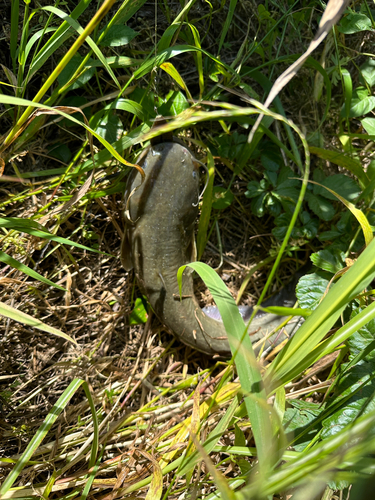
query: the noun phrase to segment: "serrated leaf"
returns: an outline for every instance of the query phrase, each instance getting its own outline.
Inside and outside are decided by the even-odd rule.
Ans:
[[[254,198],[252,197],[260,196],[264,191],[263,189],[257,181],[250,181],[247,186],[247,191],[245,192],[245,196],[249,198]]]
[[[373,239],[373,234],[372,229],[366,216],[363,212],[355,207],[352,203],[348,201],[343,197],[331,189],[326,185],[326,189],[333,195],[337,197],[350,211],[356,218],[362,229],[365,241],[367,247]],[[309,182],[314,182],[313,180]]]
[[[350,157],[343,153],[310,146],[309,149],[311,154],[314,154],[323,159],[329,161],[346,169],[353,173],[359,180],[363,186],[367,186],[369,182],[368,178],[362,167],[360,160]],[[314,174],[314,180],[320,182],[323,180],[316,179]]]
[[[326,231],[319,234],[318,237],[321,241],[328,241],[333,240],[337,238],[342,236],[342,233],[337,230],[328,230],[330,231]]]
[[[279,202],[277,198],[271,195],[266,198],[266,206],[269,212],[272,216],[277,217],[281,212],[282,206],[280,202]]]
[[[319,220],[314,218],[312,218],[306,223],[308,224],[303,225],[301,229],[297,228],[293,228],[296,229],[296,233],[298,231],[305,237],[309,239],[311,239],[315,238],[318,232],[319,226]],[[299,237],[299,234],[295,236]],[[293,235],[293,230],[292,232],[292,237]]]
[[[290,167],[284,166],[283,166],[278,175],[278,188],[287,187],[291,187],[300,188],[301,186],[301,180],[295,178],[296,174],[294,173]]]
[[[311,255],[310,258],[315,266],[319,268],[329,272],[335,274],[339,271],[344,268],[343,261],[345,257],[344,253],[337,250],[336,251],[332,251],[328,249],[323,249]]]
[[[253,212],[256,216],[261,217],[264,215],[265,210],[265,206],[266,196],[267,198],[269,193],[265,192],[263,192],[260,196],[256,197],[252,200],[251,207],[251,208]]]
[[[313,212],[321,219],[325,221],[331,220],[335,216],[336,211],[332,204],[327,200],[321,196],[313,194],[309,192],[306,192],[305,197],[308,203],[309,208]]]
[[[299,307],[314,310],[318,306],[326,291],[329,283],[329,278],[325,277],[323,273],[318,272],[309,274],[302,277],[299,281],[296,288],[296,295],[299,302]]]
[[[109,46],[114,47],[127,45],[130,41],[136,37],[139,33],[135,31],[129,27],[125,25],[114,25],[109,28],[107,32],[99,44],[100,46],[109,47]]]
[[[375,319],[374,318],[356,332],[350,336],[346,343],[348,345],[350,352],[350,359],[352,359],[359,354],[364,352],[367,347],[375,340]],[[358,307],[352,312],[351,317],[352,318],[358,315],[364,308]],[[375,350],[372,350],[366,357],[365,359],[368,360],[375,358]]]
[[[265,170],[264,174],[264,178],[274,187],[276,187],[278,176],[278,172],[276,171],[269,170]]]
[[[342,197],[349,201],[353,201],[358,197],[361,192],[360,188],[355,181],[351,178],[343,174],[336,174],[328,177],[320,184],[330,189]],[[324,189],[322,189],[319,194],[323,196],[328,199],[336,201],[337,197],[332,193]]]
[[[303,451],[316,434],[317,430],[313,427],[308,433],[304,432],[316,419],[316,414],[308,411],[297,408],[287,408],[287,409],[284,415],[283,424],[285,430],[288,434],[288,442],[292,442],[293,449],[297,451]],[[298,440],[297,436],[303,434]]]
[[[347,425],[351,423],[360,415],[366,414],[375,409],[375,402],[374,398],[375,390],[375,364],[373,361],[367,362],[363,361],[351,369],[348,373],[343,376],[335,387],[336,398],[330,401],[330,406],[339,404],[341,400],[343,402],[334,413],[323,421],[322,437],[327,438],[338,433]]]
[[[285,237],[287,230],[288,226],[280,226],[282,227],[277,227],[272,229],[272,233],[277,239],[281,241]]]
[[[290,199],[296,203],[298,200],[299,195],[299,191],[294,187],[289,186],[289,182],[285,182],[279,186],[274,190],[274,193],[282,197]]]

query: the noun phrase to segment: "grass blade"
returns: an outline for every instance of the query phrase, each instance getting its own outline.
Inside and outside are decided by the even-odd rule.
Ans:
[[[187,265],[197,272],[204,281],[213,296],[218,307],[227,333],[230,346],[235,359],[237,370],[240,378],[242,389],[253,397],[246,397],[245,401],[257,448],[261,470],[267,470],[273,459],[272,452],[272,428],[270,418],[270,408],[267,404],[266,393],[258,365],[255,356],[250,338],[247,334],[247,328],[235,302],[229,291],[216,272],[207,265],[201,262],[195,262]],[[181,266],[178,271],[177,277],[180,285],[183,271],[187,266]]]
[[[57,242],[58,243],[76,247],[84,250],[91,251],[97,253],[104,253],[94,249],[90,248],[66,238],[60,237],[54,234],[49,233],[44,226],[31,219],[9,218],[0,218],[0,227],[4,227],[13,230],[26,233],[41,238]]]
[[[16,321],[38,329],[58,336],[75,344],[78,343],[68,335],[63,332],[48,325],[37,319],[4,303],[0,302],[0,314]]]
[[[56,284],[50,280],[44,277],[35,271],[31,269],[17,260],[10,256],[6,253],[0,250],[0,261],[24,273],[25,274],[50,286],[53,286],[59,289],[59,290],[66,291],[62,286]]]
[[[43,423],[40,427],[15,465],[13,469],[7,477],[0,488],[0,497],[6,494],[23,469],[32,456],[34,452],[39,446],[59,416],[61,412],[65,409],[68,404],[70,399],[84,382],[82,379],[74,379],[60,397],[46,417]]]

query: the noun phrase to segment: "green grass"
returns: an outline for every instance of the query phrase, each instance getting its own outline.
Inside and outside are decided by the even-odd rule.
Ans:
[[[332,498],[335,493],[358,499],[361,486],[374,475],[375,313],[371,283],[375,276],[374,215],[375,165],[370,148],[375,135],[374,67],[368,33],[374,26],[374,12],[365,0],[351,7],[268,109],[263,106],[275,80],[305,52],[323,13],[321,2],[231,2],[157,4],[157,16],[144,1],[69,1],[42,6],[14,1],[8,20],[9,34],[0,41],[3,54],[0,87],[2,141],[0,147],[3,171],[0,205],[2,351],[0,355],[5,377],[0,393],[4,432],[0,440],[1,498],[135,498],[160,499],[188,494],[195,498],[286,498]],[[132,278],[117,263],[123,228],[121,200],[127,176],[150,140],[170,131],[186,143],[211,174],[202,200],[197,235],[197,254],[202,261],[189,265],[201,275],[220,309],[234,355],[230,361],[209,360],[171,340],[148,310]],[[261,301],[281,286],[310,257],[317,268],[301,279],[296,293],[307,320],[269,363],[257,363],[245,325],[228,288],[211,267],[224,265],[223,276],[230,274],[240,296]],[[249,143],[249,135],[260,114],[264,118]],[[126,329],[123,318],[131,316],[131,323],[148,322]],[[155,127],[157,114],[167,121]]]

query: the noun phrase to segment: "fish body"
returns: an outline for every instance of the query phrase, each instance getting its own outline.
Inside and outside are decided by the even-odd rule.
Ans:
[[[194,233],[195,223],[198,213],[199,191],[199,165],[189,150],[180,143],[164,142],[150,147],[143,159],[142,167],[145,173],[145,178],[142,184],[140,175],[136,169],[130,176],[125,196],[128,220],[122,245],[121,257],[125,270],[133,268],[141,288],[147,297],[155,313],[163,324],[184,343],[206,354],[213,355],[230,356],[230,349],[226,331],[216,308],[201,309],[194,294],[192,274],[186,270],[182,278],[182,300],[180,300],[177,273],[179,267],[195,260],[195,246]],[[252,322],[250,328],[250,334],[253,343],[261,339],[284,319],[282,317],[266,313],[258,313]],[[293,289],[283,295],[278,295],[267,305],[293,305],[295,298]],[[250,317],[252,309],[248,307],[241,315]],[[286,337],[278,333],[278,343]],[[275,340],[275,334],[270,340]]]

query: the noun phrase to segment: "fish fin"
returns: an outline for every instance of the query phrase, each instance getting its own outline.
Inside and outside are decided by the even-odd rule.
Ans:
[[[122,265],[126,271],[129,271],[133,269],[132,255],[131,248],[131,247],[128,236],[128,232],[125,227],[125,231],[123,239],[121,245],[120,254],[120,258]]]

